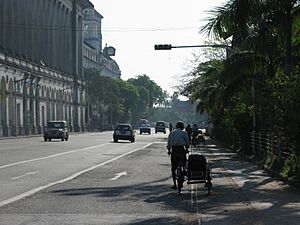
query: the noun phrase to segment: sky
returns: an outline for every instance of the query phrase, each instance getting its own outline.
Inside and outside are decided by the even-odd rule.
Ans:
[[[94,4],[94,8],[104,17],[102,20],[102,39],[103,46],[112,46],[116,48],[116,54],[113,58],[119,65],[121,72],[121,78],[125,80],[136,77],[138,75],[146,74],[164,90],[171,94],[178,89],[175,87],[180,84],[181,77],[189,72],[191,68],[189,61],[193,59],[193,53],[199,52],[199,48],[177,48],[167,51],[154,51],[154,44],[172,44],[172,46],[200,45],[209,40],[207,36],[199,34],[200,27],[205,24],[205,20],[209,15],[208,11],[223,4],[227,0],[123,0],[89,0]]]

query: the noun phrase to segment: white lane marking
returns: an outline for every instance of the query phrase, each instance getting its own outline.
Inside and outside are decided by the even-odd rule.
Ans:
[[[151,145],[153,143],[150,143],[146,145],[137,149],[131,151],[118,156],[102,163],[91,167],[76,173],[68,177],[61,180],[50,183],[33,189],[21,194],[6,200],[0,202],[0,207],[9,204],[13,202],[29,196],[35,194],[35,193],[47,188],[48,188],[57,184],[63,183],[71,180],[85,173],[97,168],[105,165],[116,160],[140,150],[144,149]]]
[[[33,172],[29,172],[22,175],[10,178],[12,180],[14,180],[22,178],[27,176],[32,175],[39,173],[39,171],[31,171]]]
[[[109,180],[113,181],[118,179],[122,176],[127,176],[127,172],[125,171],[117,173],[116,173],[114,177],[110,179]]]
[[[82,151],[93,149],[99,147],[110,144],[111,143],[104,143],[106,144],[102,144],[85,148],[81,149],[71,150],[73,151],[64,152],[52,155],[51,155],[44,157],[38,158],[22,161],[9,164],[1,166],[0,165],[0,169],[1,169],[17,165],[22,164],[23,164],[36,161],[43,160],[56,157],[59,156],[73,153],[77,152]]]

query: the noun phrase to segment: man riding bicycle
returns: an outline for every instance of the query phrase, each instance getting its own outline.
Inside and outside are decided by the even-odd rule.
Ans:
[[[176,123],[176,129],[175,129],[169,134],[167,144],[168,154],[171,155],[171,169],[173,181],[174,185],[172,186],[173,190],[177,188],[176,181],[176,170],[178,162],[182,161],[186,161],[186,154],[188,153],[189,145],[189,138],[187,132],[183,130],[184,128],[184,123],[180,121]]]

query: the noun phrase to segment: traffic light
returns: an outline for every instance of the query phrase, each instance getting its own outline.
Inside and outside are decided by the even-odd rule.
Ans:
[[[154,46],[155,50],[171,50],[172,49],[172,45],[170,44],[159,44]]]

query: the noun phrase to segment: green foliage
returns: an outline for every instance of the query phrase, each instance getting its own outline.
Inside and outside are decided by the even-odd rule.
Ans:
[[[276,154],[272,154],[268,155],[266,160],[265,161],[265,165],[268,170],[273,172],[275,174],[279,174],[281,172],[282,168],[282,161],[280,157]]]
[[[145,75],[140,75],[134,78],[128,79],[128,83],[136,87],[138,93],[140,97],[139,98],[137,102],[137,107],[133,114],[133,119],[132,121],[136,126],[140,118],[148,118],[151,114],[153,111],[153,107],[156,105],[162,105],[166,103],[166,99],[167,97],[166,92],[164,92],[160,86],[159,86],[152,80],[146,75],[144,74]]]
[[[149,109],[153,108],[153,105],[165,102],[166,95],[159,86],[146,75],[139,76],[125,81],[108,77],[100,76],[96,70],[89,69],[85,71],[87,92],[89,100],[93,105],[102,105],[106,106],[106,113],[109,121],[110,121],[114,124],[118,122],[131,122],[134,124],[142,117],[146,117],[149,113]]]
[[[252,122],[253,114],[256,119],[256,131],[272,132],[283,139],[285,145],[291,146],[291,156],[285,160],[283,175],[292,176],[294,180],[300,180],[299,162],[300,146],[300,68],[299,60],[300,54],[300,9],[299,0],[268,1],[238,0],[230,0],[225,4],[212,10],[208,23],[200,30],[216,37],[221,41],[228,41],[229,36],[232,47],[227,58],[217,57],[211,57],[202,62],[191,72],[189,81],[185,84],[182,93],[194,102],[198,102],[198,110],[208,112],[220,138],[231,144],[236,145],[235,141],[240,139],[242,150],[246,153],[251,153],[249,146],[249,132],[254,128]],[[264,159],[268,167],[278,173],[282,168],[281,158],[276,154],[272,154]]]
[[[157,107],[159,108],[154,108],[152,113],[150,117],[149,115],[149,121],[155,122],[158,121],[164,121],[174,123],[177,121],[182,120],[182,115],[178,112],[173,109],[175,108],[168,107],[170,108],[162,107]]]
[[[295,183],[298,185],[300,185],[300,176],[299,178],[300,170],[300,156],[298,155],[291,155],[285,160],[284,167],[282,174],[286,179],[293,183]]]
[[[166,100],[166,96],[165,92],[163,92],[162,88],[159,86],[152,80],[146,75],[144,74],[145,75],[140,75],[135,78],[128,79],[128,82],[136,86],[136,87],[140,87],[142,92],[144,92],[140,94],[146,94],[147,104],[149,108],[151,108],[155,105],[162,104],[164,104]],[[149,93],[144,93],[147,92]]]

